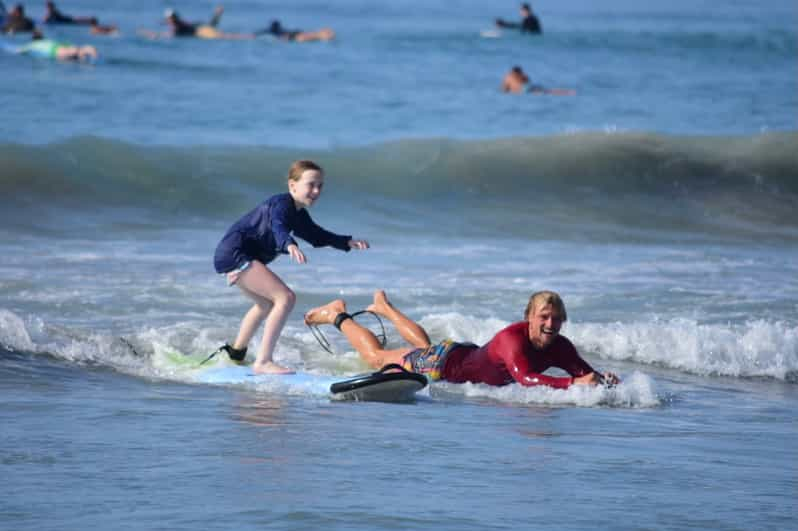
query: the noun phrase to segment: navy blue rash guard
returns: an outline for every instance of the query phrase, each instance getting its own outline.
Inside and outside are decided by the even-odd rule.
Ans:
[[[348,243],[352,237],[348,235],[339,235],[328,231],[314,223],[305,209],[297,209],[292,197],[289,193],[272,196],[239,219],[227,232],[217,246],[214,257],[214,266],[217,273],[225,273],[235,270],[248,261],[257,260],[264,264],[271,262],[280,254],[287,254],[287,246],[296,243],[290,232],[308,242],[314,247],[330,246],[346,252],[350,250]]]

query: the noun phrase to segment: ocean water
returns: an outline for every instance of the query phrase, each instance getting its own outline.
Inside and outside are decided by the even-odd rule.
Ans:
[[[786,0],[646,3],[628,1],[533,3],[545,34],[482,36],[496,17],[514,18],[517,2],[232,1],[219,28],[233,33],[260,29],[277,17],[289,28],[335,28],[335,42],[147,40],[136,29],[159,29],[163,9],[173,7],[190,20],[207,19],[215,4],[80,0],[58,5],[66,14],[92,14],[121,28],[118,37],[94,37],[81,27],[44,27],[50,37],[97,46],[101,57],[95,64],[63,64],[9,53],[26,35],[3,37],[0,143],[0,529],[586,529],[787,529],[795,526],[798,452],[798,39],[796,5]],[[313,158],[326,169],[325,192],[311,215],[324,227],[370,240],[367,253],[305,248],[310,263],[300,266],[280,257],[272,267],[297,293],[298,301],[277,348],[276,358],[297,370],[343,378],[367,368],[331,327],[325,330],[335,354],[325,353],[302,322],[303,311],[338,297],[361,310],[378,287],[436,338],[486,342],[502,327],[521,318],[530,292],[552,288],[563,295],[570,317],[563,330],[593,367],[617,372],[624,381],[616,388],[553,389],[434,383],[411,404],[339,403],[321,391],[270,384],[202,385],[195,362],[233,337],[248,304],[212,270],[212,251],[229,224],[261,199],[284,190],[287,167],[296,158]],[[577,90],[571,97],[502,94],[501,75],[518,63],[540,84]],[[30,4],[27,13],[40,20],[44,6]],[[400,345],[396,331],[388,329],[389,344]]]

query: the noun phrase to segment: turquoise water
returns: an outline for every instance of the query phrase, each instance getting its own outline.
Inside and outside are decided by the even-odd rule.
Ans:
[[[44,28],[48,35],[98,47],[101,61],[74,66],[0,52],[4,119],[0,125],[0,497],[0,527],[12,529],[474,529],[786,529],[795,521],[798,342],[798,90],[796,12],[792,2],[680,2],[651,6],[629,1],[534,3],[546,33],[541,37],[481,37],[495,17],[515,17],[517,3],[334,2],[228,2],[221,30],[252,31],[279,17],[287,27],[334,27],[339,38],[333,43],[150,41],[137,36],[136,28],[158,28],[164,2],[79,0],[58,6],[67,14],[95,14],[122,29],[117,38],[92,37],[79,27]],[[385,288],[395,303],[428,329],[432,337],[487,342],[501,327],[520,319],[530,292],[546,288],[562,293],[570,315],[563,331],[593,366],[619,373],[624,382],[614,389],[551,389],[434,383],[412,404],[338,403],[322,392],[268,383],[203,385],[194,364],[174,362],[175,351],[200,359],[233,336],[247,303],[212,271],[212,251],[227,226],[258,201],[282,190],[290,161],[310,156],[327,169],[325,193],[311,214],[323,226],[370,240],[369,252],[347,254],[305,247],[310,262],[302,267],[281,258],[272,265],[299,298],[275,353],[279,362],[324,378],[343,378],[366,368],[330,327],[334,355],[323,352],[301,320],[304,310],[342,296],[353,310],[366,307],[375,288]],[[575,88],[574,97],[506,95],[497,90],[503,73],[517,63],[543,85]],[[173,5],[191,21],[208,17],[212,2]],[[4,38],[5,48],[26,42],[25,35]],[[40,19],[42,6],[30,5],[28,14]]]

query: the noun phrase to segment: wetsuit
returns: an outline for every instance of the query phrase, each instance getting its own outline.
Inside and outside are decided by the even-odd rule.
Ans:
[[[538,18],[534,14],[530,14],[519,23],[507,22],[501,19],[497,19],[497,26],[504,28],[519,28],[522,33],[530,33],[539,34],[543,32]]]
[[[528,322],[522,321],[511,325],[500,331],[485,346],[463,345],[450,351],[446,357],[441,374],[441,380],[458,383],[466,382],[481,383],[500,386],[516,382],[526,386],[545,385],[561,389],[569,387],[573,382],[573,378],[594,372],[590,365],[580,357],[572,343],[567,338],[558,335],[550,346],[542,350],[535,348],[528,338]],[[558,367],[569,373],[572,377],[555,377],[541,374],[551,367]]]
[[[223,12],[215,12],[208,24],[190,23],[185,21],[175,14],[172,19],[174,25],[173,30],[174,37],[191,37],[196,36],[202,38],[217,38],[219,32],[215,29],[221,18]]]
[[[14,15],[13,13],[6,16],[2,28],[2,33],[32,32],[34,30],[35,26],[32,20],[24,16]]]
[[[52,10],[48,12],[44,19],[44,23],[49,24],[75,24],[76,20],[72,16],[68,16],[63,14],[57,9],[53,8]]]
[[[192,24],[184,21],[180,19],[175,19],[174,22],[173,32],[174,36],[179,37],[191,37],[195,36],[198,25]]]
[[[327,231],[313,222],[305,208],[297,209],[292,197],[288,192],[271,197],[246,214],[229,229],[218,245],[214,257],[214,266],[217,273],[226,273],[239,268],[249,261],[257,260],[264,264],[271,262],[280,254],[287,254],[287,246],[297,243],[290,234],[292,232],[315,247],[330,246],[346,252],[351,251],[348,243],[353,237],[349,235],[340,235]]]
[[[522,33],[526,32],[539,34],[543,32],[538,18],[535,15],[531,14],[529,16],[525,17],[521,23],[521,31]]]
[[[273,21],[268,28],[256,31],[254,35],[263,35],[265,34],[274,36],[275,38],[292,41],[296,39],[302,32],[299,30],[285,30],[279,21]]]

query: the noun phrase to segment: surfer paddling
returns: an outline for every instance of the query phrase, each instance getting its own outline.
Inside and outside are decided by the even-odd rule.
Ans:
[[[307,209],[316,203],[322,191],[324,176],[322,168],[312,161],[298,160],[291,165],[288,175],[288,192],[272,196],[257,206],[234,223],[220,241],[215,251],[214,264],[217,273],[226,275],[229,285],[236,285],[254,304],[244,317],[235,341],[232,345],[226,344],[220,348],[236,361],[244,361],[249,343],[260,323],[264,322],[263,338],[252,369],[257,373],[289,373],[293,371],[275,363],[272,358],[275,346],[287,319],[295,304],[296,294],[267,265],[280,254],[287,254],[300,265],[306,263],[306,257],[293,237],[292,233],[316,247],[330,246],[343,251],[369,249],[367,241],[333,233],[317,225],[308,214]]]
[[[526,92],[534,94],[563,95],[576,95],[576,90],[565,88],[548,88],[538,84],[530,84],[530,79],[520,66],[514,66],[503,78],[501,86],[501,90],[506,93],[521,93]]]
[[[539,19],[532,11],[531,6],[527,3],[522,3],[519,10],[521,18],[519,23],[506,21],[498,17],[495,21],[496,26],[499,28],[519,29],[521,33],[538,34],[542,34],[542,28]]]
[[[530,298],[522,321],[510,325],[499,332],[484,346],[447,340],[437,344],[432,344],[425,330],[391,304],[383,290],[377,290],[374,295],[373,303],[366,309],[390,320],[402,337],[412,347],[390,350],[384,349],[373,333],[352,319],[343,300],[338,299],[305,313],[305,322],[309,325],[332,324],[342,332],[366,363],[375,368],[391,363],[396,363],[411,371],[424,374],[431,380],[443,380],[456,383],[471,382],[500,386],[516,382],[525,386],[545,385],[561,389],[575,385],[618,384],[620,379],[612,373],[598,374],[579,354],[570,340],[558,333],[567,316],[563,301],[557,293],[546,291],[534,293]],[[551,367],[556,367],[566,371],[570,377],[556,377],[542,374]]]

